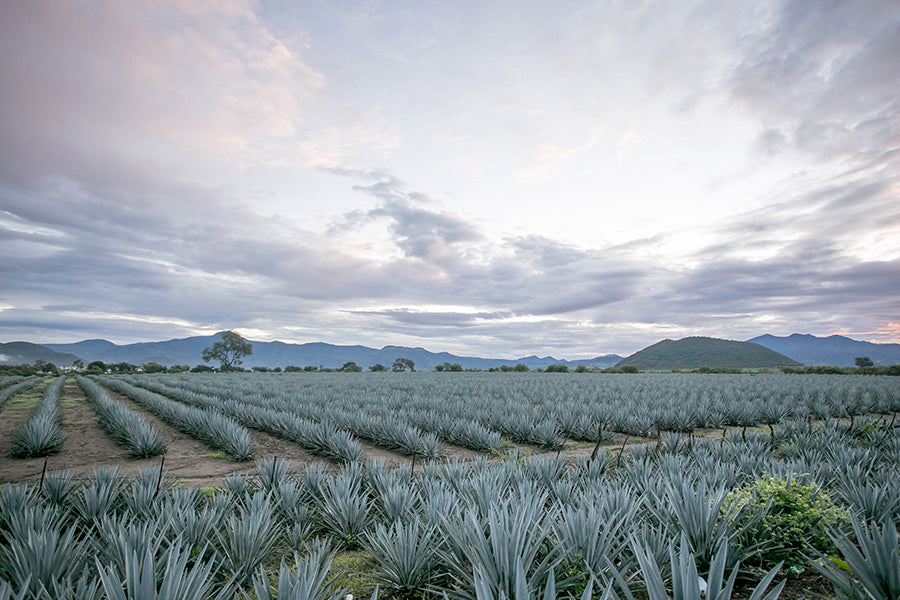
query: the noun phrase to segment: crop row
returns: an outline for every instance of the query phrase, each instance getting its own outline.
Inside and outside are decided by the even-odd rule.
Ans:
[[[141,415],[130,409],[122,403],[112,399],[106,391],[97,383],[81,376],[76,376],[76,380],[98,417],[98,421],[103,428],[108,431],[117,443],[126,448],[131,456],[135,458],[148,458],[164,453],[167,446],[160,440],[158,431]]]
[[[252,456],[254,449],[254,443],[247,429],[231,418],[215,410],[208,410],[186,405],[145,389],[133,385],[124,380],[112,377],[96,377],[103,384],[126,396],[168,424],[189,435],[205,442],[215,449],[222,451],[235,460],[246,460]]]
[[[244,426],[272,434],[295,443],[318,455],[336,459],[342,461],[356,461],[362,457],[362,446],[345,430],[340,429],[331,421],[320,423],[270,405],[261,405],[250,402],[219,398],[167,385],[161,382],[146,378],[126,378],[129,382],[188,405],[224,414]]]
[[[21,392],[26,391],[38,385],[43,380],[38,377],[30,377],[28,378],[23,378],[15,382],[0,389],[0,408],[2,408],[6,401]]]
[[[889,414],[900,410],[900,382],[894,377],[849,376],[741,375],[688,375],[680,374],[553,376],[478,374],[441,375],[408,373],[402,377],[340,374],[311,377],[299,375],[241,374],[144,376],[136,378],[235,402],[274,407],[317,421],[331,421],[365,439],[402,450],[403,429],[409,427],[435,435],[443,441],[478,450],[498,449],[503,435],[513,441],[557,450],[565,439],[596,441],[599,430],[646,437],[659,431],[690,432],[698,428],[750,427],[776,424],[785,419],[851,418],[870,413]],[[391,423],[382,436],[367,433],[366,422]]]
[[[65,438],[61,430],[61,422],[62,418],[59,402],[60,395],[65,384],[65,376],[60,376],[48,385],[44,390],[42,399],[26,422],[14,435],[10,452],[12,456],[21,458],[46,456],[57,452],[64,444]]]
[[[700,574],[708,585],[707,597],[729,600],[738,576],[744,598],[778,597],[785,567],[821,572],[843,598],[896,598],[900,592],[898,534],[900,518],[900,432],[881,420],[863,417],[851,424],[789,420],[775,434],[731,432],[721,443],[668,433],[663,441],[620,456],[607,453],[570,462],[552,455],[492,462],[427,461],[421,473],[376,462],[348,464],[331,474],[318,462],[295,469],[281,459],[259,460],[253,472],[227,477],[222,490],[210,493],[178,487],[151,467],[126,480],[116,470],[102,469],[82,484],[69,472],[50,473],[41,487],[21,483],[0,490],[0,595],[21,592],[31,598],[135,598],[139,597],[246,598],[336,598],[348,591],[327,584],[335,553],[345,548],[364,550],[373,565],[366,575],[399,596],[444,595],[454,598],[587,598],[605,593],[620,598],[700,598]]]

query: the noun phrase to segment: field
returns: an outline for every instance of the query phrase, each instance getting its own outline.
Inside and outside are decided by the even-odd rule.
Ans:
[[[763,590],[781,589],[781,597],[896,597],[900,592],[900,559],[896,531],[900,510],[900,382],[890,377],[806,375],[666,375],[510,373],[262,374],[239,373],[74,377],[45,380],[0,379],[0,441],[6,448],[0,462],[0,482],[15,482],[0,489],[0,600],[17,591],[25,598],[149,597],[330,598],[346,593],[392,597],[518,598],[547,597],[695,598],[701,574],[713,597],[763,597]],[[158,596],[141,595],[141,585],[161,590]]]

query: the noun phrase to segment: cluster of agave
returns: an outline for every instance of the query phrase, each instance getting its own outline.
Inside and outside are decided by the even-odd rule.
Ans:
[[[114,400],[110,397],[106,390],[95,382],[80,376],[76,376],[76,380],[98,417],[98,422],[114,439],[118,444],[126,448],[131,456],[135,458],[146,458],[156,456],[165,452],[167,448],[164,442],[160,440],[157,430],[141,415],[130,409],[122,403]]]
[[[783,584],[772,585],[779,572],[779,565],[747,568],[778,547],[782,540],[762,538],[747,546],[747,534],[771,508],[728,504],[729,495],[768,477],[814,482],[848,517],[828,525],[833,548],[799,545],[795,553],[832,582],[838,598],[896,598],[900,593],[900,550],[897,545],[900,505],[900,432],[873,419],[860,418],[850,428],[844,423],[791,422],[778,429],[775,439],[763,432],[733,433],[721,442],[678,434],[623,455],[568,461],[563,456],[514,456],[502,461],[425,461],[421,470],[352,461],[334,472],[319,462],[296,468],[274,457],[258,462],[254,471],[226,478],[222,490],[208,493],[174,486],[158,469],[147,469],[128,479],[113,470],[99,470],[85,483],[64,472],[50,474],[40,485],[20,484],[0,489],[0,597],[45,598],[337,598],[341,593],[330,566],[337,550],[360,548],[371,564],[370,576],[401,598],[430,594],[458,599],[605,598],[700,599],[730,600],[738,584],[752,600],[775,600]]]
[[[65,376],[60,376],[48,385],[44,390],[42,399],[26,422],[14,435],[10,451],[11,455],[17,457],[36,457],[45,456],[58,452],[65,442],[65,437],[61,430],[61,413],[59,403],[60,396],[65,383]]]
[[[102,377],[98,379],[105,385],[123,394],[165,422],[195,438],[204,441],[212,447],[222,451],[235,460],[247,460],[253,455],[254,443],[247,429],[228,416],[219,411],[204,409],[186,405],[145,389],[133,385],[122,379],[111,377]]]

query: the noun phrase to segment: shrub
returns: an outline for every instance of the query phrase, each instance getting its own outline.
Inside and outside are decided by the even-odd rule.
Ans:
[[[806,562],[801,553],[810,553],[814,550],[825,553],[833,553],[836,549],[827,532],[830,528],[847,520],[847,513],[833,502],[829,495],[825,493],[814,482],[804,483],[795,479],[784,480],[779,478],[765,476],[753,484],[730,493],[723,504],[722,511],[734,511],[741,526],[737,528],[741,531],[734,542],[748,554],[746,564],[762,567],[770,567],[782,561],[788,565],[799,565]]]

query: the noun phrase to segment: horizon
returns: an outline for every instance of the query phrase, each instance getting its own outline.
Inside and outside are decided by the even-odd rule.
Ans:
[[[321,340],[300,342],[293,342],[282,340],[267,340],[251,339],[246,336],[241,336],[253,343],[265,343],[276,342],[299,345],[312,344],[323,344],[340,347],[346,347],[359,346],[377,350],[398,346],[424,350],[433,354],[446,353],[462,358],[473,358],[503,360],[515,360],[533,357],[542,359],[551,358],[569,362],[590,360],[610,356],[617,356],[625,358],[660,342],[672,339],[668,338],[659,339],[634,350],[625,352],[607,352],[583,356],[561,355],[540,352],[535,354],[506,356],[482,354],[458,354],[448,350],[438,350],[420,346],[409,347],[391,343],[385,344],[335,344]],[[210,337],[225,330],[214,333],[196,336],[186,336],[182,338],[167,338],[156,340],[143,340],[121,343],[103,338],[94,338],[82,339],[71,342],[41,342],[26,340],[10,340],[4,343],[25,342],[39,345],[72,344],[89,341],[99,341],[108,342],[118,346],[146,343],[157,343],[181,340],[190,337]],[[862,340],[841,334],[819,335],[805,333],[793,332],[793,333],[774,337],[785,338],[795,336],[814,337],[821,339],[838,336],[845,337],[854,341],[873,343],[893,343],[891,342],[872,342],[868,340]],[[685,336],[685,338],[694,337],[710,337],[723,340],[744,342],[766,335],[774,335],[769,333],[754,335],[746,340],[740,340],[732,338],[711,336]]]
[[[10,50],[0,60],[0,337],[56,343],[105,338],[119,344],[211,334],[232,327],[251,340],[374,346],[372,339],[466,356],[540,356],[593,358],[598,351],[626,356],[657,341],[697,335],[736,340],[798,332],[900,344],[900,80],[896,76],[900,3],[875,0],[830,5],[794,0],[767,0],[749,5],[702,0],[688,8],[657,0],[645,3],[420,2],[411,8],[356,3],[314,5],[256,1],[125,3],[11,2],[0,8],[0,33]]]

